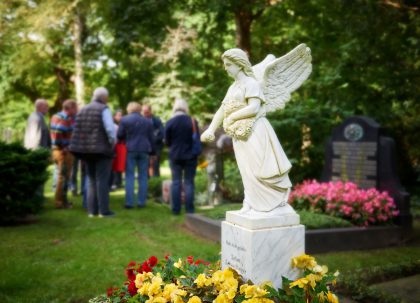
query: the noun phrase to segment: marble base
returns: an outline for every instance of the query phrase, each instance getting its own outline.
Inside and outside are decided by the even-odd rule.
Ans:
[[[272,215],[268,216],[260,215],[260,216],[247,213],[241,213],[241,211],[227,211],[226,214],[226,221],[252,230],[270,228],[279,227],[299,225],[300,219],[299,215],[294,212],[280,215]]]
[[[291,259],[304,253],[305,249],[305,230],[304,226],[299,224],[295,225],[269,228],[251,229],[230,222],[224,221],[222,224],[222,268],[232,267],[247,280],[251,280],[255,284],[259,284],[266,281],[272,281],[275,288],[280,288],[282,283],[282,275],[292,280],[296,279],[299,275],[299,271],[291,268]],[[260,222],[248,223],[244,225],[261,226],[267,223],[264,219]],[[283,222],[290,222],[296,219],[288,218],[284,218]],[[229,216],[230,219],[235,217]]]

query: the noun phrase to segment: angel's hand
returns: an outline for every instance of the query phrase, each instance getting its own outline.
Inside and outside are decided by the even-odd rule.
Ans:
[[[202,133],[200,137],[200,140],[203,142],[211,142],[215,140],[215,136],[213,132],[208,129]]]

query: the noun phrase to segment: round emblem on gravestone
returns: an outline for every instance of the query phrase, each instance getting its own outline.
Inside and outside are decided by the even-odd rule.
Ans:
[[[360,140],[363,136],[364,132],[362,127],[358,124],[354,123],[347,125],[344,130],[344,136],[347,140],[352,141],[356,141]]]

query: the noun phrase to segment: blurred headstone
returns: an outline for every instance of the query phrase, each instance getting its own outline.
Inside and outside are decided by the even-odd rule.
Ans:
[[[322,181],[350,181],[356,184],[361,188],[376,188],[381,191],[387,191],[393,198],[400,212],[396,222],[406,228],[411,228],[412,221],[412,217],[410,213],[410,202],[409,195],[401,185],[397,172],[397,160],[395,146],[395,141],[391,138],[383,135],[383,130],[379,124],[371,118],[363,116],[354,116],[347,119],[341,124],[334,128],[326,147],[325,164],[322,177]]]

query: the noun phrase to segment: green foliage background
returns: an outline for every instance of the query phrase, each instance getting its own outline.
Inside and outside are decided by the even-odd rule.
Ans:
[[[419,56],[420,19],[418,1],[324,0],[251,1],[155,0],[108,0],[104,1],[54,0],[21,1],[11,0],[0,3],[0,101],[1,129],[9,127],[14,129],[16,138],[21,138],[26,118],[36,97],[44,96],[56,110],[63,95],[74,96],[74,60],[72,22],[75,12],[82,14],[84,22],[83,41],[83,66],[87,103],[93,88],[100,86],[107,86],[111,93],[111,107],[124,108],[129,101],[136,100],[152,104],[155,112],[165,120],[169,118],[172,103],[175,97],[186,98],[194,115],[204,123],[208,122],[219,105],[230,82],[223,69],[220,56],[224,50],[237,45],[236,20],[238,13],[250,11],[254,14],[250,29],[251,50],[250,57],[252,63],[257,63],[269,53],[281,56],[300,43],[306,43],[312,50],[313,72],[309,80],[297,91],[284,111],[275,113],[269,118],[294,166],[291,176],[294,182],[307,178],[319,178],[323,166],[324,144],[333,127],[350,115],[366,115],[376,119],[397,142],[400,174],[406,185],[416,186],[420,169],[420,145],[417,138],[420,127]]]

